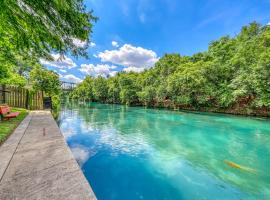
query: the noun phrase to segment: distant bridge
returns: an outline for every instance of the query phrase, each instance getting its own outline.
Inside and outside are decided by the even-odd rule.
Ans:
[[[77,84],[77,83],[63,81],[59,82],[61,83],[61,89],[64,91],[70,91],[74,90]]]

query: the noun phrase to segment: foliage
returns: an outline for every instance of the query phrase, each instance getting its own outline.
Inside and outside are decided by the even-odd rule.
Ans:
[[[60,108],[60,102],[61,104],[59,95],[55,95],[53,96],[52,97],[52,109],[55,110],[59,110]]]
[[[91,96],[90,100],[114,103],[131,104],[153,106],[165,106],[169,103],[171,107],[194,108],[208,108],[227,109],[239,107],[254,108],[266,108],[270,109],[270,26],[260,26],[258,23],[254,22],[247,26],[244,26],[239,34],[234,37],[225,36],[216,41],[211,42],[207,51],[195,54],[192,56],[181,56],[178,54],[166,54],[156,63],[154,67],[141,73],[119,73],[114,77],[110,77],[106,79],[100,77],[96,79],[89,77],[82,82],[73,93],[77,99],[83,98],[87,91],[87,96]],[[91,79],[91,84],[85,84]]]
[[[93,96],[94,96],[96,101],[103,102],[105,102],[107,97],[108,89],[106,79],[100,76],[95,79],[94,78],[92,92],[93,92]]]
[[[0,80],[7,83],[14,73],[27,78],[27,73],[37,64],[41,58],[46,59],[52,59],[51,52],[63,54],[69,52],[75,56],[87,56],[86,48],[90,42],[89,36],[92,30],[92,23],[97,20],[92,14],[92,12],[87,12],[84,4],[82,0],[45,0],[41,1],[31,0],[2,0],[0,8],[0,64]],[[87,45],[84,46],[76,45],[74,40],[84,41]]]
[[[60,93],[60,86],[59,75],[53,71],[48,70],[41,67],[37,67],[31,71],[30,76],[30,80],[32,81],[34,90],[39,90],[43,91],[49,96],[59,95]]]
[[[4,78],[0,78],[0,84],[14,85],[21,86],[21,87],[25,85],[26,83],[26,79],[19,75],[20,74],[12,73],[8,70],[7,73],[7,75],[4,75]],[[8,76],[9,78],[7,79],[6,77]]]
[[[92,101],[93,99],[93,79],[89,76],[87,76],[81,84],[80,83],[78,87],[74,88],[76,89],[71,93],[70,92],[70,97],[74,99],[82,99],[84,101]]]
[[[33,90],[39,91],[44,91],[46,96],[50,96],[52,101],[52,108],[53,112],[57,114],[60,108],[60,103],[61,103],[60,99],[60,95],[61,89],[60,84],[59,75],[53,71],[49,70],[46,69],[38,66],[39,67],[35,67],[30,73],[30,81],[32,82],[33,86]]]

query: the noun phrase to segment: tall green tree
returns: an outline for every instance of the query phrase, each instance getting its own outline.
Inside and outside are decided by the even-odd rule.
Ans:
[[[1,65],[0,72],[0,76],[8,77],[7,68],[13,73],[17,72],[21,75],[23,74],[23,70],[27,70],[32,63],[38,63],[40,58],[48,59],[48,60],[52,59],[51,52],[54,52],[62,54],[69,52],[75,56],[87,56],[86,49],[90,41],[89,37],[92,30],[92,24],[96,19],[91,12],[86,11],[86,8],[82,0],[44,0],[40,1],[32,0],[2,0],[0,8],[0,61]],[[87,44],[84,46],[76,45],[76,41],[83,41]]]
[[[33,85],[33,89],[43,91],[49,96],[59,95],[60,93],[60,86],[59,75],[53,71],[45,69],[41,67],[37,67],[31,71],[30,75],[30,79]]]
[[[70,98],[78,100],[89,101],[95,100],[94,99],[93,88],[94,82],[93,78],[89,76],[87,76],[83,81],[82,83],[81,83],[69,94]]]
[[[132,104],[136,104],[138,101],[138,94],[137,94],[139,90],[137,83],[136,85],[137,74],[135,73],[122,73],[119,77],[119,81],[120,95],[119,93],[121,103],[129,105]]]
[[[93,87],[93,95],[95,100],[101,102],[106,102],[106,101],[108,97],[108,87],[106,79],[103,77],[100,76],[95,79],[94,78]]]

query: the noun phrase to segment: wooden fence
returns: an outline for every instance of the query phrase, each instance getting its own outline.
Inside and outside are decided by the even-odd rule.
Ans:
[[[12,107],[17,107],[24,108],[32,110],[38,110],[43,109],[43,99],[44,93],[41,91],[34,92],[27,89],[14,86],[2,85],[0,85],[0,104],[7,104]]]

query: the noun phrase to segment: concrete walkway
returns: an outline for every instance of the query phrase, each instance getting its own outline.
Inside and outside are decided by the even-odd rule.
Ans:
[[[48,111],[36,111],[29,114],[4,144],[0,148],[0,200],[7,200],[14,199],[23,200],[21,199],[34,200],[39,199],[60,200],[77,199],[84,200],[94,200],[96,198],[91,188],[74,158],[65,141],[56,123]]]

